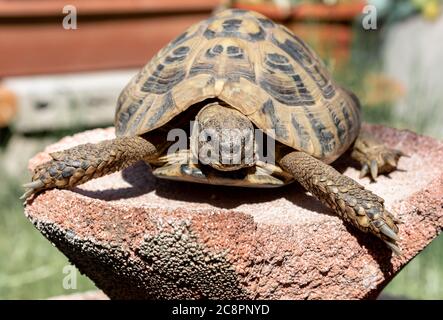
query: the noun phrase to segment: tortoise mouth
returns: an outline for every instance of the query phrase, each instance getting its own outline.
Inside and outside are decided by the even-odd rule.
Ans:
[[[246,168],[252,167],[255,163],[254,162],[248,163],[246,161],[242,161],[242,162],[238,164],[233,162],[233,161],[229,163],[221,163],[218,161],[215,161],[208,163],[209,166],[219,171],[233,171],[240,170]]]

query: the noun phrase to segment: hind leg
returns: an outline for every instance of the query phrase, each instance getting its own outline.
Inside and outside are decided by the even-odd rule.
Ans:
[[[389,148],[382,142],[369,133],[364,131],[362,131],[356,140],[351,155],[352,158],[360,163],[362,167],[361,166],[360,179],[369,174],[375,181],[379,173],[389,173],[396,170],[399,158],[406,155],[401,151]]]

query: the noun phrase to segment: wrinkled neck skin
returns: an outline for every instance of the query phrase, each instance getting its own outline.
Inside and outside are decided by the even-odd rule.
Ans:
[[[219,102],[215,102],[207,105],[200,110],[195,119],[191,136],[191,150],[194,160],[220,171],[232,171],[253,166],[255,165],[255,152],[254,127],[251,121],[244,115],[237,110],[230,107]]]

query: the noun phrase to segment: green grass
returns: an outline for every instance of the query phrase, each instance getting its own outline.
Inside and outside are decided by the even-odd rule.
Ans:
[[[391,295],[419,299],[443,299],[443,236],[441,235],[436,239],[398,274],[389,284],[384,290],[383,292]]]
[[[49,241],[44,238],[24,216],[22,203],[18,199],[22,191],[17,182],[2,179],[0,183],[0,280],[0,299],[42,299],[53,296],[85,291],[94,288],[93,282],[77,273],[77,289],[63,289],[63,279],[67,276],[63,272],[63,268],[69,264],[67,258],[52,245]],[[5,173],[1,171],[0,176],[5,177]]]

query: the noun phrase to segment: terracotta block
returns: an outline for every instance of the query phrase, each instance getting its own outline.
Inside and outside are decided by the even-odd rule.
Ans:
[[[398,171],[379,178],[377,183],[370,183],[368,179],[358,180],[358,171],[342,158],[336,164],[339,169],[385,199],[387,208],[403,221],[399,233],[403,256],[393,256],[381,241],[350,227],[296,184],[277,189],[242,189],[163,181],[154,178],[145,164],[140,163],[124,171],[91,181],[72,190],[53,190],[42,193],[26,205],[25,213],[40,231],[53,243],[110,298],[142,298],[153,299],[176,298],[327,299],[352,299],[375,298],[386,284],[415,256],[442,231],[443,221],[443,143],[408,131],[364,125],[389,145],[407,153],[411,157],[400,159]],[[62,140],[36,156],[30,162],[31,168],[48,159],[47,152],[67,148],[77,144],[113,138],[115,132],[110,128],[88,131]]]

